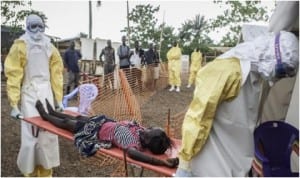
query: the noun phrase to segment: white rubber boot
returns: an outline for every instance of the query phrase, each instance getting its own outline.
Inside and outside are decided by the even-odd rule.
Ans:
[[[175,90],[175,88],[173,84],[169,90],[171,92]]]
[[[187,88],[190,88],[191,86],[191,84],[189,84],[188,83]]]
[[[180,92],[180,87],[176,87],[176,92]]]

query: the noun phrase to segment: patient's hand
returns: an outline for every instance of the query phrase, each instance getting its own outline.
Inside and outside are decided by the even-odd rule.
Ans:
[[[173,168],[177,167],[179,163],[179,159],[177,158],[170,158],[166,160],[165,163],[167,167]]]

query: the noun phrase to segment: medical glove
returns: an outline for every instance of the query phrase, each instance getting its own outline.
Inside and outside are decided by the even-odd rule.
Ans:
[[[192,174],[190,166],[190,162],[188,161],[186,161],[182,159],[180,159],[178,169],[176,170],[175,177],[192,177]]]
[[[19,109],[16,105],[15,107],[13,107],[11,112],[10,115],[12,118],[17,119],[23,119],[24,118]]]
[[[190,170],[186,170],[179,168],[176,170],[175,177],[192,177],[192,174]]]
[[[56,111],[61,112],[65,111],[64,110],[64,107],[62,101],[57,103],[59,104],[56,106]]]

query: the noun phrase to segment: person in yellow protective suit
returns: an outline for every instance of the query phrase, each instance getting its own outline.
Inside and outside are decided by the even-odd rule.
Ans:
[[[32,14],[27,17],[26,22],[26,32],[18,39],[13,44],[5,61],[5,74],[7,77],[7,92],[9,101],[12,108],[11,114],[12,118],[17,119],[39,116],[39,114],[35,107],[36,100],[45,101],[45,97],[50,101],[52,106],[54,105],[54,100],[53,93],[60,110],[64,109],[62,103],[63,91],[63,62],[58,50],[50,43],[50,39],[44,34],[45,29],[45,25],[43,21],[39,16]],[[58,137],[55,135],[40,129],[22,120],[21,121],[21,145],[17,160],[17,164],[21,172],[26,176],[52,176],[52,168],[60,165],[59,156]],[[21,98],[21,109],[18,105]]]
[[[193,83],[194,83],[196,76],[196,75],[198,71],[201,67],[202,61],[202,54],[198,46],[191,55],[191,59],[190,70],[189,78],[187,88],[190,88]]]
[[[253,133],[256,125],[259,113],[259,106],[262,101],[260,96],[264,91],[262,83],[270,84],[269,87],[281,78],[295,76],[297,72],[299,60],[299,42],[296,36],[288,32],[281,31],[277,34],[271,33],[238,45],[206,65],[197,73],[196,82],[193,99],[185,116],[182,127],[182,143],[179,153],[179,158],[180,162],[176,174],[177,177],[186,177],[190,176],[205,177],[245,177],[250,170],[254,155]]]
[[[173,47],[167,52],[168,66],[169,79],[169,83],[171,86],[172,87],[168,90],[170,91],[174,91],[176,87],[176,92],[180,92],[181,80],[180,76],[181,70],[181,50],[178,46],[178,44],[176,41],[173,43]]]

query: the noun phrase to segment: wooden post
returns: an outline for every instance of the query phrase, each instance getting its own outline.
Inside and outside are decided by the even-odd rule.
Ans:
[[[170,138],[170,107],[168,110],[167,124],[167,134]]]
[[[129,4],[128,0],[127,1],[127,26],[128,30],[127,33],[128,45],[130,49],[130,31],[129,16]]]
[[[89,38],[92,39],[92,4],[91,0],[89,0]]]

